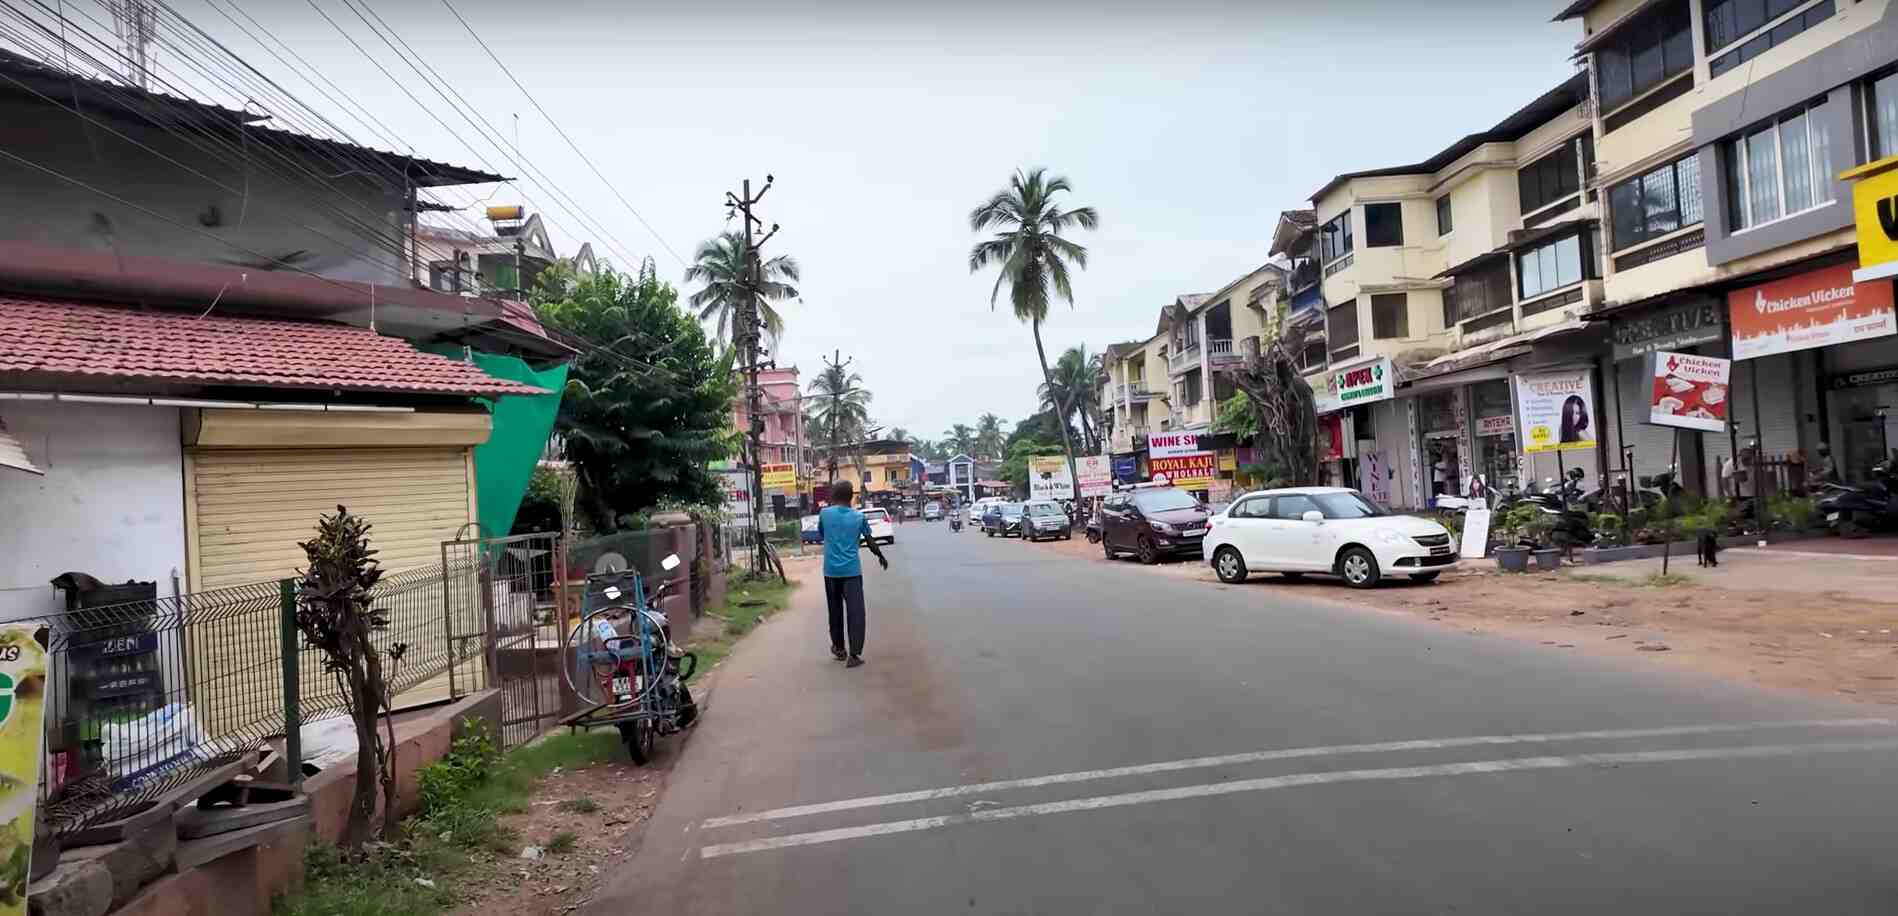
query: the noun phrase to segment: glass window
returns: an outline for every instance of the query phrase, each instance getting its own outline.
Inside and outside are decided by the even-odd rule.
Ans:
[[[1452,208],[1450,196],[1446,195],[1436,200],[1436,213],[1439,236],[1449,234],[1453,231]]]
[[[1635,19],[1620,26],[1596,52],[1597,69],[1600,76],[1600,102],[1603,110],[1611,110],[1686,71],[1693,66],[1691,13],[1687,0],[1675,0],[1639,14]]]
[[[1349,209],[1325,224],[1320,231],[1320,251],[1321,261],[1327,264],[1350,253],[1353,249],[1352,231],[1350,218],[1351,214]]]
[[[1327,337],[1335,349],[1358,343],[1358,316],[1356,299],[1352,299],[1333,307],[1328,311],[1327,322],[1328,326]]]
[[[1573,284],[1581,281],[1581,267],[1580,240],[1577,235],[1557,241],[1554,247],[1554,256],[1557,275],[1556,287]]]
[[[1609,191],[1613,248],[1619,250],[1702,221],[1702,197],[1699,187],[1698,155],[1690,156],[1661,166],[1612,186]]]
[[[1303,513],[1309,511],[1322,511],[1313,501],[1312,497],[1301,494],[1276,496],[1273,514],[1277,519],[1296,520],[1302,519]]]
[[[1201,503],[1188,492],[1169,487],[1143,489],[1136,492],[1132,498],[1135,505],[1143,512],[1156,512],[1197,507]]]
[[[1898,154],[1898,70],[1873,82],[1867,95],[1868,113],[1868,134],[1871,158],[1876,159]]]
[[[1584,266],[1579,235],[1570,235],[1518,254],[1517,258],[1520,294],[1521,299],[1527,300],[1581,281],[1584,277]]]
[[[1725,177],[1730,196],[1729,229],[1736,231],[1832,202],[1831,134],[1824,122],[1823,103],[1814,103],[1727,143],[1726,148]]]
[[[1706,7],[1707,50],[1710,55],[1801,6],[1805,0],[1710,0]],[[1754,37],[1735,49],[1710,60],[1710,74],[1716,77],[1764,53],[1830,17],[1835,10],[1834,0],[1823,0]]]
[[[1813,183],[1806,116],[1803,115],[1780,122],[1778,142],[1784,172],[1784,207],[1787,212],[1799,212],[1813,205]]]
[[[1402,208],[1400,203],[1378,203],[1364,205],[1366,225],[1367,247],[1390,247],[1403,245]]]
[[[1373,339],[1388,339],[1408,337],[1408,293],[1396,293],[1394,294],[1376,294],[1371,297],[1371,304],[1373,315]]]
[[[1316,503],[1327,519],[1348,519],[1385,516],[1389,513],[1356,491],[1340,493],[1324,493],[1312,494],[1310,500]]]
[[[1256,497],[1240,501],[1229,510],[1228,515],[1235,518],[1265,518],[1270,516],[1271,497]]]
[[[1577,143],[1571,139],[1558,149],[1523,167],[1518,171],[1520,205],[1523,213],[1530,213],[1567,198],[1580,190],[1580,174],[1578,166]]]

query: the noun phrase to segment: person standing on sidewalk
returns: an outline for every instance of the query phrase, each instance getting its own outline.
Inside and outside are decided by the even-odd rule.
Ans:
[[[832,654],[837,660],[846,660],[846,667],[861,667],[865,622],[865,603],[859,545],[867,546],[885,570],[889,564],[871,534],[865,515],[851,507],[855,491],[848,480],[838,480],[831,487],[831,504],[819,512],[818,529],[824,545],[824,576]]]

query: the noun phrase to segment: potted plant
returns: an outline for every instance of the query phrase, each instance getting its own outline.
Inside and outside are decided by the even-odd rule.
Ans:
[[[1526,520],[1522,526],[1524,538],[1532,544],[1531,553],[1536,571],[1552,571],[1560,568],[1561,550],[1552,545],[1551,538],[1554,527],[1555,517],[1532,505],[1534,515]]]
[[[1499,516],[1497,531],[1500,543],[1495,552],[1499,569],[1505,572],[1517,573],[1527,571],[1531,549],[1526,543],[1528,527],[1535,518],[1542,515],[1540,508],[1528,502],[1521,502]]]

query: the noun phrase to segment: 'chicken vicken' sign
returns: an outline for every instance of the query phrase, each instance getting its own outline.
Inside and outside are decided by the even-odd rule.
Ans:
[[[1714,433],[1726,433],[1730,387],[1731,361],[1724,358],[1660,351],[1650,354],[1651,370],[1650,413],[1648,423]]]
[[[1852,264],[1841,264],[1734,291],[1728,297],[1730,323],[1733,340],[1733,357],[1736,361],[1894,334],[1898,333],[1891,284],[1882,282],[1854,284]]]

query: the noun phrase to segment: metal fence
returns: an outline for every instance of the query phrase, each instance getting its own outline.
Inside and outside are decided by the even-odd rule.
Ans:
[[[451,570],[440,613],[455,660],[445,668],[451,692],[488,686],[499,690],[502,709],[500,735],[503,747],[513,747],[533,739],[556,723],[567,707],[559,660],[563,636],[572,625],[566,598],[565,545],[557,535],[544,533],[446,542],[442,545],[444,569]]]
[[[45,685],[47,753],[40,789],[47,822],[58,836],[118,820],[282,737],[294,746],[285,726],[347,713],[347,690],[323,666],[322,652],[304,644],[294,625],[295,580],[287,579],[157,599],[83,608],[30,618],[43,625],[49,661]],[[487,685],[491,623],[482,609],[517,605],[511,589],[528,589],[534,573],[478,562],[482,554],[452,554],[444,547],[444,564],[388,574],[376,587],[373,601],[391,621],[373,640],[386,654],[397,642],[405,646],[400,661],[385,666],[385,677],[398,708],[455,698]],[[538,568],[550,580],[551,559]],[[549,551],[557,538],[544,535]]]

